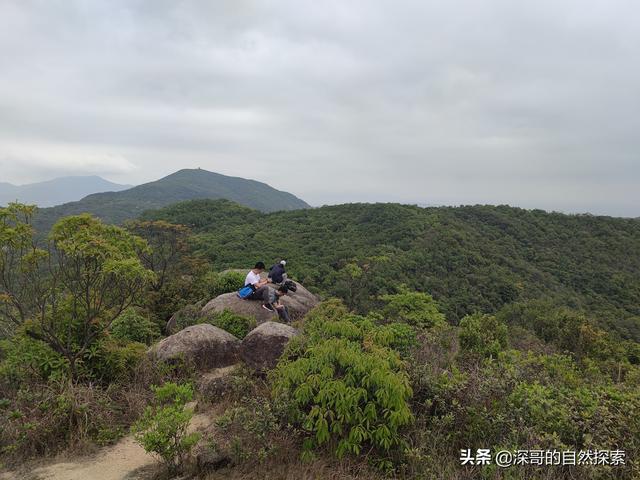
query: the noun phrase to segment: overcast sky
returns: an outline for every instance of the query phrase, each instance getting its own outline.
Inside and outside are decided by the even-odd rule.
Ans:
[[[72,174],[97,174],[121,183],[144,183],[189,166],[255,179],[295,194],[314,205],[359,201],[395,201],[430,204],[508,204],[530,208],[640,217],[640,5],[637,1],[593,0],[306,1],[50,0],[0,0],[0,181],[23,183]]]

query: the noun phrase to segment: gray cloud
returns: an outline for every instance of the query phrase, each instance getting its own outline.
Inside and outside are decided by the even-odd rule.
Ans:
[[[6,0],[0,4],[0,181],[27,182],[67,173],[100,173],[115,181],[137,183],[152,180],[180,168],[198,166],[223,173],[254,178],[292,192],[314,204],[354,201],[395,201],[439,204],[496,203],[567,211],[639,216],[640,132],[640,10],[633,1],[525,1],[491,0],[483,2],[297,1],[53,1]]]

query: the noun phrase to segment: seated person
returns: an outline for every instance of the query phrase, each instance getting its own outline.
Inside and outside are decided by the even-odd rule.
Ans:
[[[267,292],[264,293],[264,298],[265,302],[262,307],[272,312],[277,312],[280,319],[286,323],[290,323],[290,319],[287,307],[280,304],[280,298],[288,293],[288,289],[284,286],[280,286],[277,290],[267,287]]]
[[[245,281],[244,286],[251,285],[253,286],[253,293],[246,298],[252,300],[262,300],[266,292],[267,288],[268,279],[261,279],[260,275],[265,269],[265,264],[261,261],[256,263],[253,269],[249,271],[246,277]]]
[[[269,271],[268,278],[272,283],[277,284],[282,284],[286,280],[287,276],[285,269],[286,261],[282,259],[280,262],[272,266]]]

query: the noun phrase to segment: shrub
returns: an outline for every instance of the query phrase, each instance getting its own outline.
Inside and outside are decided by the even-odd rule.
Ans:
[[[52,379],[53,380],[65,378],[68,374],[68,363],[63,356],[55,352],[45,343],[26,336],[22,332],[18,332],[12,339],[0,341],[0,350],[4,357],[0,365],[0,377],[15,384],[31,379],[44,380]]]
[[[275,372],[275,393],[286,394],[296,409],[304,429],[314,435],[305,440],[305,450],[328,443],[334,444],[336,456],[341,457],[346,453],[359,454],[366,443],[386,453],[393,447],[399,446],[401,442],[399,432],[400,428],[411,423],[412,417],[407,401],[412,394],[406,374],[402,372],[400,362],[396,354],[386,348],[375,347],[366,352],[360,344],[341,339],[333,339],[320,343],[308,349],[305,356],[292,362],[279,365]]]
[[[139,416],[150,399],[149,380],[158,380],[157,372],[151,364],[138,368],[131,382],[113,383],[106,388],[96,383],[72,384],[65,380],[44,382],[35,379],[23,380],[19,389],[4,385],[0,385],[4,398],[0,403],[0,463],[12,465],[30,456],[55,454],[67,448],[86,448],[94,444],[103,445],[115,441],[127,431],[129,425]]]
[[[10,382],[16,385],[33,380],[38,381],[56,381],[68,376],[68,361],[62,356],[45,343],[28,337],[21,333],[17,333],[12,339],[0,342],[0,348],[5,356],[0,365],[0,378]],[[145,355],[146,346],[142,343],[117,340],[104,335],[87,348],[76,363],[77,375],[79,379],[84,380],[99,381],[105,384],[123,378],[128,377]]]
[[[102,388],[63,382],[30,382],[15,392],[10,393],[12,398],[7,400],[7,408],[0,412],[1,427],[0,432],[0,453],[7,456],[10,464],[13,459],[39,454],[54,453],[62,448],[82,444],[97,437],[98,431],[113,423],[112,401]]]
[[[176,329],[179,331],[187,327],[201,323],[202,319],[202,315],[201,313],[202,307],[198,304],[193,305],[188,305],[184,307],[174,314],[174,318],[176,322]]]
[[[216,424],[225,445],[232,453],[236,464],[252,458],[263,460],[273,453],[277,447],[272,437],[279,432],[280,426],[278,416],[271,401],[262,397],[246,397],[226,410],[224,414],[216,419]]]
[[[496,357],[500,351],[505,349],[507,345],[507,328],[505,324],[500,322],[493,316],[476,313],[465,317],[461,320],[459,333],[460,347],[464,352],[475,354],[485,357]]]
[[[115,381],[128,378],[145,356],[147,348],[144,344],[138,342],[116,341],[109,338],[105,338],[93,345],[86,353],[80,366],[80,369],[84,377],[100,381],[105,384]]]
[[[387,303],[382,312],[386,317],[392,320],[405,323],[420,328],[430,328],[436,325],[445,323],[445,316],[439,311],[437,302],[428,294],[419,292],[406,292],[402,293],[382,296],[380,299]]]
[[[403,357],[408,357],[412,349],[418,345],[417,335],[415,329],[406,324],[400,323],[391,323],[375,329],[372,334],[374,342],[380,345],[388,347],[398,352]]]
[[[368,445],[384,456],[390,456],[393,447],[401,447],[400,429],[413,421],[408,402],[412,393],[404,366],[397,352],[376,342],[381,339],[388,344],[395,333],[391,330],[382,331],[370,318],[347,314],[343,304],[331,300],[317,307],[308,317],[304,329],[307,339],[306,343],[295,343],[292,348],[296,353],[283,356],[272,374],[273,389],[277,397],[284,396],[291,404],[291,420],[302,425],[309,435],[302,446],[307,454],[312,448],[327,444],[340,457],[348,453],[358,454]]]
[[[243,339],[250,331],[256,327],[256,320],[253,318],[241,315],[226,309],[224,311],[207,315],[203,320],[205,322],[218,327],[232,334],[239,339]]]
[[[186,403],[193,399],[193,390],[190,384],[180,385],[170,382],[160,387],[154,387],[155,399],[154,405],[147,407],[141,419],[133,425],[136,441],[142,445],[145,451],[157,454],[162,459],[170,473],[174,474],[180,471],[186,456],[199,439],[199,434],[195,433],[187,434],[187,428],[193,415],[193,411],[185,408]]]
[[[227,271],[222,273],[216,273],[212,272],[206,275],[203,280],[206,285],[206,290],[209,298],[214,298],[222,294],[237,291],[244,285],[245,277],[244,273],[233,271]]]
[[[307,342],[315,343],[334,338],[342,338],[352,341],[363,342],[367,344],[375,343],[380,346],[384,346],[403,354],[407,354],[410,349],[417,344],[416,333],[411,326],[401,323],[389,323],[382,325],[383,317],[375,312],[365,316],[350,313],[340,300],[333,299],[323,302],[321,306],[313,310],[305,317],[304,330],[306,339],[298,340],[290,345]]]
[[[148,345],[156,338],[160,336],[159,326],[153,322],[148,318],[142,315],[132,308],[128,308],[110,325],[110,332],[113,337],[117,339],[143,343]]]

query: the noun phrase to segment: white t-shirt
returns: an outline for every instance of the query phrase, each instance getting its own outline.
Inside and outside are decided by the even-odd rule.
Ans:
[[[260,275],[256,273],[252,270],[250,270],[247,275],[245,281],[245,286],[250,285],[254,285],[258,283],[261,279]]]

